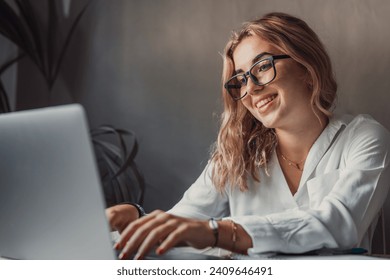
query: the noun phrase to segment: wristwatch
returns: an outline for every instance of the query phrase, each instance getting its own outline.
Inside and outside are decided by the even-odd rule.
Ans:
[[[136,203],[128,202],[123,202],[119,204],[126,204],[134,206],[137,210],[139,215],[139,219],[140,218],[144,216],[146,216],[146,213],[143,207],[140,205]]]
[[[134,206],[137,210],[139,215],[139,219],[140,218],[146,215],[145,210],[144,211],[143,207],[136,203],[129,203],[129,204]]]
[[[212,230],[215,238],[215,241],[212,247],[216,247],[217,243],[218,245],[219,230],[218,223],[216,219],[212,218],[210,218],[209,221],[209,226]]]

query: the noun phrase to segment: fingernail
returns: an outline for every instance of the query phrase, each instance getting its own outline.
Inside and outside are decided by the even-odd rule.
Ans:
[[[163,254],[164,253],[164,249],[159,247],[159,248],[156,249],[156,254],[159,255]]]
[[[117,250],[120,248],[120,244],[119,243],[115,243],[113,248]]]
[[[122,253],[119,255],[119,259],[123,259],[122,260],[127,258],[127,257],[126,253]]]
[[[142,256],[140,253],[137,253],[134,258],[134,260],[140,260]]]

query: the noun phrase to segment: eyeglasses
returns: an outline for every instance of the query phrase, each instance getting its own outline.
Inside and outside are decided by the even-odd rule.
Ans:
[[[232,98],[237,101],[241,99],[246,96],[247,90],[248,76],[250,77],[254,84],[259,85],[257,86],[265,85],[273,81],[276,77],[275,60],[282,59],[290,58],[290,55],[274,55],[260,60],[253,64],[249,70],[245,73],[241,73],[233,76],[226,82],[224,86]]]

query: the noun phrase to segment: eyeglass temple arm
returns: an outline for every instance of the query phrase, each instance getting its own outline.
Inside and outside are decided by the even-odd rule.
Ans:
[[[227,89],[240,89],[241,87],[241,85],[229,85],[225,84],[224,87]]]
[[[292,58],[288,55],[274,55],[273,58],[274,60],[279,59]]]

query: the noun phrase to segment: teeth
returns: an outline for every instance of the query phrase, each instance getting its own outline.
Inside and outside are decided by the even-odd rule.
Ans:
[[[262,107],[270,102],[276,98],[276,94],[274,95],[273,95],[267,98],[265,98],[260,101],[256,104],[257,109],[258,108]]]

